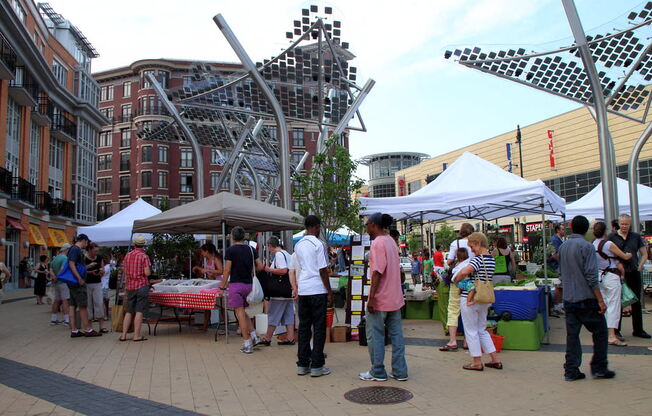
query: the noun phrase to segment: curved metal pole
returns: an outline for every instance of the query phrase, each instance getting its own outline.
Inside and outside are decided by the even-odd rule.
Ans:
[[[641,150],[649,138],[652,134],[652,122],[646,128],[637,141],[634,146],[631,153],[628,167],[630,211],[631,215],[631,230],[635,232],[640,232],[640,220],[638,198],[638,190],[637,186],[639,181],[638,168],[638,163]]]
[[[616,175],[615,156],[608,128],[607,111],[603,92],[595,66],[588,46],[586,37],[573,0],[561,0],[565,11],[588,78],[590,83],[594,104],[598,128],[598,140],[600,156],[600,169],[602,184],[602,189],[605,220],[609,222],[618,216],[618,203],[616,183]]]
[[[190,142],[194,155],[195,161],[195,172],[197,188],[195,193],[197,199],[202,199],[204,196],[204,170],[203,159],[198,141],[190,129],[183,120],[180,115],[175,106],[171,103],[162,87],[151,73],[146,74],[146,75],[151,85],[161,102],[178,124]]]

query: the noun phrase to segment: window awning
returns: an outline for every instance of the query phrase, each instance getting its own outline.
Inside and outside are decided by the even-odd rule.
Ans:
[[[38,226],[33,224],[29,224],[29,240],[30,244],[36,245],[47,246],[47,245],[40,230]]]
[[[8,217],[7,216],[6,221],[10,227],[16,230],[21,231],[27,231],[27,230],[22,224],[19,220]]]
[[[48,228],[48,234],[50,242],[50,247],[60,247],[64,244],[69,242],[67,237],[63,230]]]

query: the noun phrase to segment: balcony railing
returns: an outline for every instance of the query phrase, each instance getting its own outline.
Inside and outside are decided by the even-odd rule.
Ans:
[[[51,195],[47,192],[43,191],[36,191],[36,198],[35,207],[40,210],[45,211],[50,211],[52,207],[52,199]]]
[[[168,116],[170,115],[166,108],[164,106],[160,106],[156,105],[158,106],[149,106],[145,108],[137,108],[134,116],[151,115],[161,115]]]
[[[75,212],[75,206],[73,202],[64,200],[62,199],[56,198],[52,200],[52,204],[50,210],[50,214],[54,216],[59,216],[63,217],[74,218]]]
[[[46,94],[41,93],[38,98],[38,102],[34,109],[36,111],[44,115],[51,115],[53,112],[54,106],[52,102]]]
[[[76,137],[77,128],[77,124],[67,118],[62,114],[50,114],[51,125],[50,130],[53,131],[58,131],[64,133],[72,138]]]
[[[11,195],[13,190],[13,180],[11,171],[4,168],[0,167],[0,192]]]
[[[34,206],[36,198],[36,188],[33,184],[26,180],[20,177],[14,177],[13,180],[12,198],[20,200],[28,203]]]
[[[0,34],[0,60],[8,67],[10,71],[15,72],[17,57],[15,50],[11,46],[9,42],[1,32]]]

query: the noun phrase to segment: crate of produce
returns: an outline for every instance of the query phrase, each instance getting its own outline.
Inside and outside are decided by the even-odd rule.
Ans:
[[[215,280],[197,279],[191,279],[183,281],[176,286],[178,293],[199,293],[203,289],[211,289],[219,287],[220,281]]]
[[[169,293],[178,293],[178,285],[185,281],[180,279],[167,279],[153,285],[154,292]]]
[[[545,301],[543,288],[538,288],[535,290],[501,290],[501,287],[495,287],[495,301],[493,308],[496,314],[500,315],[505,312],[510,312],[512,320],[534,320],[541,311],[541,304]]]

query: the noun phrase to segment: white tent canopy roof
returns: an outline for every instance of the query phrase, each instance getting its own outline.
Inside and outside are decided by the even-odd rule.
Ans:
[[[377,212],[387,213],[398,219],[419,219],[423,216],[424,220],[468,219],[480,219],[487,220],[506,217],[537,214],[542,212],[541,202],[543,198],[545,214],[563,214],[565,210],[565,201],[546,186],[541,180],[529,181],[511,173],[469,152],[465,152],[431,183],[408,196],[383,198],[359,198],[363,208],[360,214],[369,214]]]
[[[600,183],[583,197],[567,205],[566,210],[566,218],[571,220],[574,216],[581,215],[598,219],[604,219],[604,208],[602,192],[602,183]],[[639,209],[639,214],[642,220],[652,220],[652,188],[644,185],[637,184],[638,193]],[[617,188],[619,211],[621,214],[625,213],[630,214],[629,185],[628,181],[617,177]]]
[[[102,246],[128,246],[131,244],[133,221],[147,218],[162,213],[159,209],[139,198],[139,199],[117,213],[101,222],[93,226],[78,227],[78,233],[86,234],[90,240]],[[146,235],[147,240],[151,241],[151,235]]]
[[[352,230],[348,227],[346,226],[342,226],[334,232],[334,234],[341,235],[349,236],[350,235],[358,235],[358,233]],[[293,238],[302,237],[305,235],[306,230],[305,229],[293,235]]]

